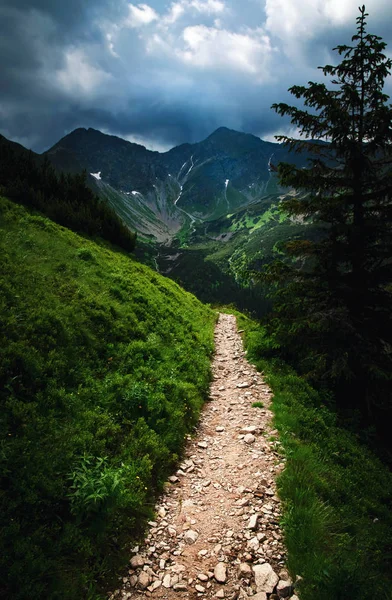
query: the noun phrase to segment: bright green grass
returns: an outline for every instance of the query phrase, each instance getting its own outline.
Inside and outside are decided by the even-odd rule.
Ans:
[[[181,452],[185,436],[193,429],[208,390],[215,313],[170,281],[133,260],[130,256],[95,243],[3,199],[0,199],[0,349],[0,470],[1,482],[0,595],[16,600],[96,598],[97,581],[114,576],[119,555],[142,530],[146,518],[152,514],[154,499]],[[101,589],[110,589],[107,581]]]
[[[392,587],[392,474],[353,434],[338,426],[336,414],[326,407],[320,394],[313,389],[290,368],[274,357],[275,349],[259,325],[237,312],[240,329],[245,329],[245,343],[248,358],[264,373],[274,393],[273,408],[275,425],[279,431],[286,459],[286,467],[278,482],[284,510],[282,523],[288,552],[288,567],[293,577],[300,575],[304,578],[298,589],[301,600],[347,600],[352,597],[358,600],[390,599]]]
[[[262,408],[260,409],[264,408],[264,404],[261,402],[254,402],[252,405],[253,408]]]
[[[253,217],[247,212],[241,216],[239,220],[234,219],[232,224],[229,229],[229,231],[238,231],[242,229],[247,229],[251,233],[262,227],[266,224],[272,221],[276,223],[282,222],[281,219],[283,218],[279,210],[276,205],[272,205],[270,208],[260,215]]]

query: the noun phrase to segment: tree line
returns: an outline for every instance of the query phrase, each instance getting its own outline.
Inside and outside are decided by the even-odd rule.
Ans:
[[[73,174],[57,173],[46,157],[42,159],[30,152],[14,147],[3,138],[0,138],[0,193],[24,205],[40,211],[54,221],[79,233],[101,237],[127,251],[133,251],[136,241],[136,234],[130,231],[109,205],[99,199],[87,185],[87,172]]]

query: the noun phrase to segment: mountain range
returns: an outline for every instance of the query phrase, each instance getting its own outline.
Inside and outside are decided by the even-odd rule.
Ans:
[[[77,171],[83,169],[88,172],[99,195],[104,196],[126,223],[144,237],[167,244],[177,236],[181,230],[192,229],[194,223],[209,222],[252,204],[269,195],[281,192],[270,165],[289,160],[298,164],[305,163],[302,156],[289,154],[287,149],[281,144],[266,142],[257,137],[225,128],[218,129],[202,142],[195,144],[184,144],[164,153],[151,151],[140,145],[91,129],[80,128],[65,136],[46,153],[52,163],[61,170]]]
[[[279,210],[279,205],[283,197],[299,193],[295,190],[284,189],[279,183],[275,166],[280,162],[290,162],[305,167],[309,155],[290,153],[285,145],[263,141],[255,136],[221,127],[206,139],[196,144],[183,144],[163,153],[151,151],[142,146],[96,130],[79,128],[67,135],[41,156],[31,152],[31,158],[40,165],[47,158],[59,172],[75,174],[87,171],[87,182],[93,191],[117,213],[128,228],[139,235],[135,253],[140,260],[173,279],[204,301],[216,303],[234,303],[241,308],[261,314],[265,308],[265,300],[251,275],[279,253],[279,243],[296,237],[314,235],[314,228],[303,222],[291,220]],[[0,144],[14,154],[27,153],[26,149],[0,136]]]

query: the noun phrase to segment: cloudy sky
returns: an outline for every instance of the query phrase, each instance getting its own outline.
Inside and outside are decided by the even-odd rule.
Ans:
[[[274,134],[289,127],[289,123],[270,110],[271,103],[290,99],[287,89],[291,84],[301,84],[321,77],[316,66],[337,61],[332,49],[336,44],[349,42],[354,29],[359,0],[146,0],[141,3],[120,0],[0,0],[0,133],[41,153],[76,127],[93,127],[143,144],[152,149],[164,150],[180,143],[200,141],[221,125],[271,139]],[[368,30],[381,36],[388,44],[388,54],[392,55],[392,0],[367,0]],[[392,96],[392,83],[388,81],[387,92]]]

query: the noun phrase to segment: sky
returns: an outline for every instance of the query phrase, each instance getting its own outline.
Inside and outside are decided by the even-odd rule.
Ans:
[[[0,0],[0,133],[38,152],[43,152],[76,127],[90,127],[142,144],[151,149],[163,151],[182,143],[200,141],[222,126],[253,134],[273,142],[275,133],[290,133],[291,124],[270,110],[273,102],[297,102],[286,90],[292,85],[323,79],[318,66],[337,62],[337,55],[331,48],[350,41],[358,14],[358,0],[146,0],[140,3],[121,0]],[[368,31],[381,36],[388,45],[387,54],[392,57],[392,0],[367,0]],[[385,91],[392,96],[392,83],[389,77]]]

